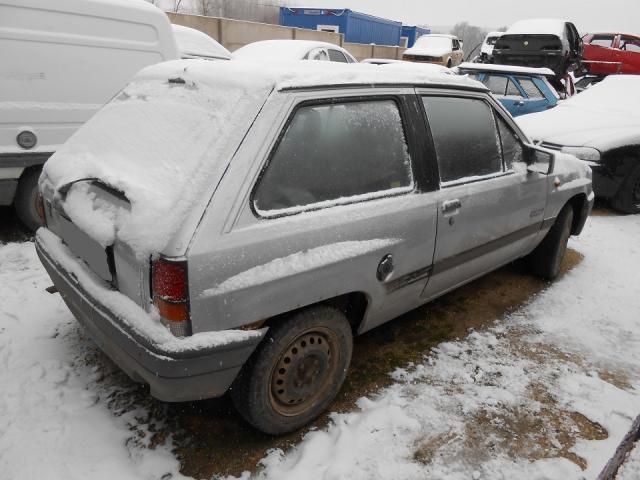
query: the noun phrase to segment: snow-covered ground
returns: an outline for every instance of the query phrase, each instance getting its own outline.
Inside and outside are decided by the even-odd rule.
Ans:
[[[392,373],[395,383],[372,397],[359,399],[357,412],[332,415],[332,424],[324,430],[312,431],[291,451],[270,450],[255,476],[264,479],[425,479],[591,479],[597,476],[640,411],[640,283],[636,277],[640,268],[640,216],[592,217],[581,237],[571,240],[571,247],[585,255],[582,263],[519,310],[499,320],[489,330],[473,332],[460,341],[441,344],[420,363]],[[0,245],[0,454],[0,478],[94,479],[181,478],[169,441],[153,450],[145,447],[151,440],[154,427],[141,407],[120,409],[114,399],[129,391],[117,382],[105,381],[104,362],[96,361],[96,352],[58,296],[43,292],[51,284],[36,258],[32,243]],[[638,447],[621,473],[619,478],[637,478]]]

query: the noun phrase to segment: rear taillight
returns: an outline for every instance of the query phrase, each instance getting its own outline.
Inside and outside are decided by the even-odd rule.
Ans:
[[[152,282],[153,302],[159,313],[162,322],[169,327],[170,331],[176,336],[187,336],[191,334],[191,328],[189,311],[187,261],[176,261],[161,257],[153,262],[152,269]]]
[[[41,192],[38,192],[36,196],[35,203],[35,208],[40,221],[41,226],[46,226],[46,220],[45,211],[44,200],[43,196]]]

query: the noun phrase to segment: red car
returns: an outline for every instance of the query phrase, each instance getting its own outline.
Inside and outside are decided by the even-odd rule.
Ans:
[[[584,47],[583,62],[590,73],[595,75],[622,74],[640,74],[640,37],[632,35],[616,33],[597,33],[593,34],[588,34],[583,37]]]

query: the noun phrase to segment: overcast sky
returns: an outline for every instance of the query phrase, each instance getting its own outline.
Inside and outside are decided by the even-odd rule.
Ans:
[[[287,0],[287,5],[334,8],[350,8],[361,12],[401,21],[406,24],[425,24],[431,26],[451,26],[463,20],[487,28],[497,28],[509,25],[518,20],[528,18],[561,18],[573,21],[582,34],[597,31],[609,31],[640,34],[640,0],[618,0],[614,1],[592,0],[480,0],[347,0]]]

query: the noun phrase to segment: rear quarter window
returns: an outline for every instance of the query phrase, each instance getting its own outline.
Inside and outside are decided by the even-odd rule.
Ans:
[[[341,203],[349,203],[375,196],[413,190],[413,181],[410,158],[399,108],[395,100],[373,100],[302,106],[295,111],[258,182],[253,194],[253,206],[259,215],[292,213],[310,206],[321,207]]]

